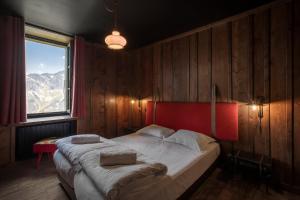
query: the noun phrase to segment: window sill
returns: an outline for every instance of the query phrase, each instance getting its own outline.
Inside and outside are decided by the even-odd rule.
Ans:
[[[70,115],[67,115],[63,116],[58,116],[48,117],[32,118],[26,119],[28,120],[17,125],[18,126],[22,126],[35,125],[46,124],[50,123],[61,122],[68,121],[77,120],[77,118],[69,116]]]

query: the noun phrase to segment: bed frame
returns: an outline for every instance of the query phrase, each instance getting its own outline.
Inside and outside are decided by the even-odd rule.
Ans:
[[[60,182],[60,185],[63,189],[67,195],[70,200],[77,200],[76,197],[75,193],[74,188],[73,188],[70,186],[69,185],[64,179],[64,178],[61,177],[59,173],[57,173],[57,176]]]
[[[206,172],[202,175],[177,199],[180,200],[184,200],[189,198],[199,187],[213,172],[216,168],[219,162],[220,158],[220,157],[215,160],[215,162],[205,171]],[[70,200],[77,200],[76,197],[74,189],[58,174],[57,175],[57,176],[60,182],[60,185],[63,189],[67,195]]]
[[[189,199],[200,186],[214,171],[217,167],[220,160],[220,155],[214,162],[199,178],[177,199],[180,200],[184,200]]]

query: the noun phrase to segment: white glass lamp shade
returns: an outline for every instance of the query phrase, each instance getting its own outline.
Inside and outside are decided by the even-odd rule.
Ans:
[[[116,31],[112,31],[112,34],[107,36],[106,35],[105,42],[107,44],[108,48],[116,50],[123,49],[124,47],[127,43],[126,39],[122,36],[121,37],[120,32]]]

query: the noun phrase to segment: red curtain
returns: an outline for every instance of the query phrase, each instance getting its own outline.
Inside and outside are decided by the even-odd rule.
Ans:
[[[20,18],[8,16],[0,16],[0,125],[7,125],[16,124],[20,122],[26,121],[26,98],[25,65],[25,47],[24,24],[24,20]]]
[[[85,88],[86,90],[85,82],[86,84],[85,76],[86,54],[86,47],[84,39],[80,37],[76,36],[74,41],[73,62],[73,77],[72,82],[73,80],[72,87],[72,103],[71,116],[74,117],[81,118],[81,119],[86,117],[86,107]]]

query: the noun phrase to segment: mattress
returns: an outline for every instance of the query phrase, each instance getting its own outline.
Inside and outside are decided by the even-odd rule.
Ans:
[[[196,152],[186,147],[179,144],[171,143],[166,142],[159,138],[146,135],[143,135],[134,133],[123,137],[114,138],[113,141],[121,143],[146,155],[159,162],[164,163],[168,168],[167,176],[162,176],[161,179],[152,180],[150,176],[148,180],[142,180],[147,182],[147,184],[134,183],[132,186],[133,190],[129,193],[124,195],[124,199],[133,199],[143,197],[143,199],[151,199],[155,198],[162,199],[176,199],[188,189],[216,160],[220,153],[220,146],[216,143],[209,144],[207,149],[203,152]],[[90,179],[86,176],[84,172],[81,172],[74,177],[74,173],[71,165],[65,157],[60,152],[55,152],[54,161],[58,172],[66,181],[71,187],[75,187],[75,191],[78,199],[83,199],[88,196],[91,199],[104,199],[94,186]]]

